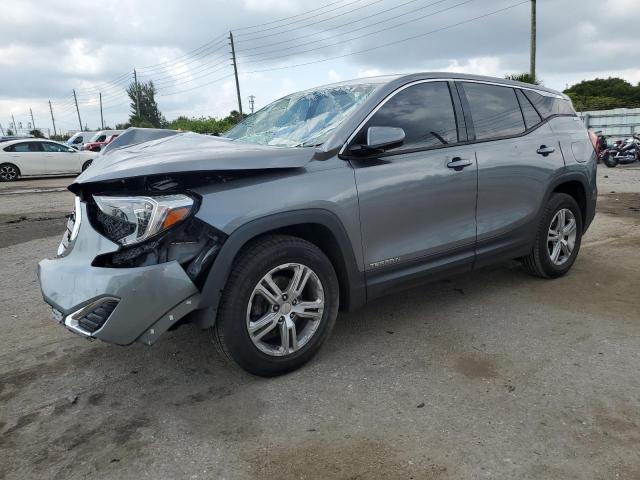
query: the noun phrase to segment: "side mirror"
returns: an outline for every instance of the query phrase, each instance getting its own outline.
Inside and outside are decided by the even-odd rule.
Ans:
[[[385,127],[373,126],[368,128],[367,133],[367,142],[366,146],[370,149],[383,149],[395,146],[401,145],[406,137],[404,130],[399,127]]]
[[[388,148],[401,145],[405,139],[406,135],[403,129],[398,127],[372,126],[367,129],[366,144],[358,144],[351,146],[350,151],[351,153],[359,155],[368,155],[374,153],[379,153]]]

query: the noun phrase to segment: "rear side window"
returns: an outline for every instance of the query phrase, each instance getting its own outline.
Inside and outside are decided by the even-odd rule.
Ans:
[[[569,101],[565,99],[556,97],[543,95],[533,91],[528,90],[523,92],[542,116],[545,119],[553,115],[576,115]]]
[[[458,134],[456,120],[450,91],[447,82],[426,82],[411,86],[399,92],[388,100],[372,117],[358,135],[355,143],[366,143],[366,131],[371,126],[403,127],[406,137],[402,146],[398,147],[393,151],[440,146],[458,142]]]
[[[476,139],[481,140],[520,134],[525,131],[525,126],[514,88],[477,83],[464,83],[464,89],[468,101],[475,130]]]
[[[525,121],[526,127],[528,129],[532,128],[540,123],[542,119],[530,102],[521,90],[516,89],[517,96],[521,106]]]
[[[42,147],[40,142],[23,142],[16,144],[12,145],[13,149],[9,151],[20,152],[39,152],[43,151]]]

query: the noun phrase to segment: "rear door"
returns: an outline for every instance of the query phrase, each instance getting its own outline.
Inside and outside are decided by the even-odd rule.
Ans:
[[[470,134],[475,140],[475,149],[478,166],[477,240],[476,261],[478,266],[491,263],[500,258],[516,257],[527,253],[533,241],[537,224],[537,217],[552,179],[564,166],[564,160],[555,134],[519,89],[511,87],[477,82],[459,82],[458,86],[462,95],[462,103],[472,122],[473,128]]]
[[[374,297],[388,288],[432,272],[446,270],[470,270],[473,261],[476,231],[475,216],[477,180],[476,165],[473,146],[460,145],[466,138],[458,97],[453,84],[445,81],[428,81],[401,88],[386,100],[360,130],[352,143],[365,144],[367,128],[371,126],[402,127],[406,135],[404,143],[377,156],[362,159],[351,158],[358,191],[368,294]]]

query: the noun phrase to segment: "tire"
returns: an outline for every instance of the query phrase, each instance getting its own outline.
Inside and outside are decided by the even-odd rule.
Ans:
[[[14,181],[20,178],[20,172],[19,168],[15,165],[10,163],[2,163],[0,166],[0,182],[5,182]]]
[[[216,322],[212,329],[214,340],[224,355],[250,373],[266,377],[277,376],[299,368],[314,356],[328,337],[336,321],[339,303],[339,286],[335,270],[326,255],[315,245],[300,238],[282,235],[268,235],[253,242],[242,251],[236,261],[223,292]],[[279,303],[269,302],[266,296],[256,290],[268,275],[282,295],[273,295],[274,289],[269,287],[272,299],[277,298]],[[298,294],[292,286],[297,271],[304,280],[304,289]],[[264,329],[257,328],[258,320],[268,321]],[[323,302],[323,308],[318,307],[321,298]],[[250,324],[254,332],[250,334]],[[311,269],[308,275],[305,268]]]
[[[603,159],[603,163],[609,168],[614,168],[618,165],[618,161],[613,155],[609,154],[606,154]]]
[[[531,252],[528,256],[521,258],[522,265],[527,273],[542,278],[557,278],[566,274],[574,263],[580,248],[583,229],[583,225],[581,211],[575,199],[569,195],[562,193],[554,193],[549,200],[545,209],[536,233],[535,243]],[[575,237],[573,237],[573,246],[570,250],[570,254],[565,253],[571,244],[571,234],[553,236],[552,229],[557,225],[559,213],[565,212],[564,218],[569,219],[573,215]],[[564,247],[560,244],[560,253],[555,263],[552,257],[555,252],[554,246],[558,242],[554,239],[562,238],[566,242]]]
[[[93,160],[91,159],[87,161],[82,165],[81,170],[83,172],[91,165]]]

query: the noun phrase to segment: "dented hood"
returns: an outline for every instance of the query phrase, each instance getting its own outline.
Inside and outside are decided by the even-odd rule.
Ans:
[[[186,133],[165,131],[163,138],[140,142],[144,137],[133,132],[122,140],[96,158],[91,166],[77,178],[75,183],[79,184],[151,175],[187,172],[198,172],[276,169],[304,167],[314,157],[315,148],[291,148],[260,145],[187,132]],[[130,137],[131,144],[127,144],[127,137]],[[162,135],[156,130],[157,136]]]

